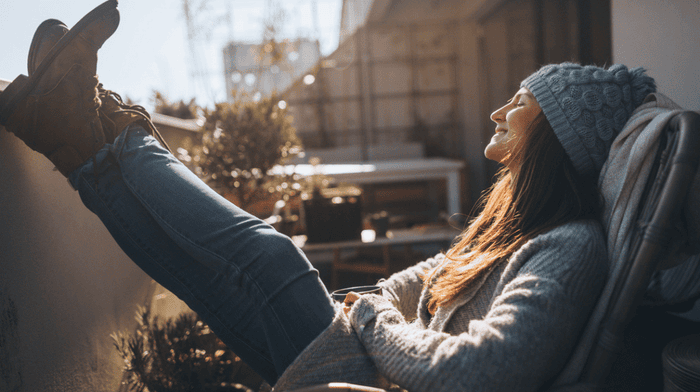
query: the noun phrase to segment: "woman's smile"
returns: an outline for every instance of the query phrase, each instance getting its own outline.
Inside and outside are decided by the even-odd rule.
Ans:
[[[486,158],[508,165],[513,161],[511,156],[523,135],[527,130],[533,121],[542,110],[536,100],[529,90],[522,87],[508,103],[499,109],[492,113],[491,118],[496,124],[495,133],[484,151]]]
[[[495,134],[493,135],[491,140],[496,142],[501,140],[501,138],[506,137],[507,137],[507,134],[508,130],[503,128],[496,127]]]

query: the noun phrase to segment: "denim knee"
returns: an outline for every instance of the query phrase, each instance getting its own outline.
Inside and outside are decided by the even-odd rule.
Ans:
[[[270,230],[265,232],[265,234],[257,238],[257,245],[266,250],[266,252],[269,256],[278,260],[288,260],[291,258],[301,258],[304,262],[308,263],[305,255],[293,241],[291,238],[270,228]]]

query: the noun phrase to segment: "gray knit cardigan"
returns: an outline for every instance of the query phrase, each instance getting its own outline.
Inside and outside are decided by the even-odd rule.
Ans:
[[[285,391],[306,386],[331,382],[347,382],[386,388],[393,384],[410,391],[534,391],[547,386],[567,361],[604,284],[608,267],[605,242],[600,223],[593,221],[579,221],[563,225],[528,241],[504,263],[496,267],[486,276],[463,293],[449,306],[440,307],[432,317],[426,308],[431,293],[423,287],[420,276],[443,261],[445,256],[439,255],[396,274],[382,283],[384,295],[366,295],[356,302],[347,316],[337,307],[335,321],[295,359],[276,384],[275,391]]]

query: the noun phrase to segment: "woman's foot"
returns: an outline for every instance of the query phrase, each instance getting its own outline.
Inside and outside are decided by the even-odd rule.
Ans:
[[[53,162],[61,173],[66,176],[97,152],[106,143],[98,111],[101,103],[98,97],[96,69],[97,63],[97,52],[102,45],[115,31],[119,23],[119,14],[116,0],[108,0],[89,13],[52,45],[51,40],[55,39],[58,21],[44,22],[37,30],[28,61],[29,76],[19,75],[0,95],[0,124],[20,138],[29,147],[43,154]]]
[[[151,121],[148,113],[142,106],[125,104],[120,95],[110,90],[105,89],[101,83],[98,86],[98,97],[102,103],[98,110],[106,143],[111,143],[126,126],[136,123],[140,125],[158,140],[163,147],[172,152],[167,144]],[[28,61],[28,75],[32,75],[50,51],[69,30],[64,23],[56,19],[48,19],[37,28],[30,46]]]

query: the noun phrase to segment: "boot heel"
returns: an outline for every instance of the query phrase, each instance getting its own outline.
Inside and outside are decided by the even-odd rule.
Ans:
[[[14,81],[8,85],[6,89],[0,94],[0,125],[5,125],[9,117],[12,113],[15,107],[25,94],[21,93],[26,86],[28,78],[27,76],[21,74],[16,77]]]

